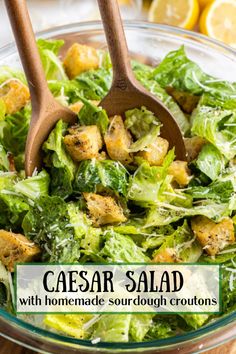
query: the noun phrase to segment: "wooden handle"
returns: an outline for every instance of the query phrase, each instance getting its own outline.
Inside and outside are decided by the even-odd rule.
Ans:
[[[37,46],[32,26],[27,8],[26,1],[24,0],[5,0],[5,4],[18,49],[21,60],[27,79],[30,91],[32,104],[34,110],[38,110],[36,109],[39,108],[44,97],[49,91],[48,87]]]
[[[123,91],[127,89],[131,85],[129,85],[134,79],[130,63],[129,54],[121,17],[117,0],[97,0],[99,7],[102,20],[107,41],[109,51],[113,67],[113,88],[119,89]]]

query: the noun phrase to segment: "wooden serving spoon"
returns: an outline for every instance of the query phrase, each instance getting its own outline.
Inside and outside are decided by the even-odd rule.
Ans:
[[[98,0],[99,7],[105,32],[110,55],[113,67],[113,82],[110,90],[100,104],[107,112],[109,117],[118,114],[122,114],[127,110],[144,106],[156,115],[155,116],[162,122],[161,136],[169,141],[170,148],[175,147],[175,153],[178,160],[186,160],[186,152],[182,134],[173,116],[160,100],[146,90],[135,78],[131,68],[127,45],[124,32],[118,4],[116,0]]]
[[[26,144],[25,155],[25,171],[27,176],[31,176],[35,169],[41,168],[42,158],[41,146],[46,139],[58,120],[62,119],[69,123],[75,123],[77,119],[77,115],[67,108],[59,104],[55,99],[49,90],[43,69],[31,23],[25,0],[5,0],[5,3],[18,49],[21,60],[27,79],[30,91],[32,107],[32,116]]]

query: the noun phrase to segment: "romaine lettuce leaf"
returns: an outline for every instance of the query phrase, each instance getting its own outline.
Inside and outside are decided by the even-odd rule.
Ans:
[[[128,194],[128,198],[143,206],[147,206],[151,204],[157,204],[162,199],[166,200],[173,199],[173,195],[172,194],[173,190],[170,184],[172,177],[168,175],[168,168],[170,164],[174,159],[174,150],[170,150],[166,156],[162,166],[150,166],[146,161],[141,164],[130,179]]]
[[[75,80],[78,87],[78,89],[81,95],[82,96],[87,99],[92,100],[101,100],[107,93],[110,88],[112,80],[112,72],[111,68],[107,69],[103,68],[100,68],[96,70],[90,70],[86,72],[82,73],[78,76],[77,76]]]
[[[151,73],[153,69],[149,67],[149,71],[147,73],[142,70],[135,70],[135,75],[136,77],[144,87],[163,102],[170,111],[176,120],[179,126],[181,131],[185,134],[186,133],[190,130],[190,126],[189,121],[185,114],[182,111],[178,105],[170,95],[158,84],[156,80],[152,79],[152,74]]]
[[[153,340],[167,338],[173,336],[177,333],[178,325],[178,323],[177,316],[173,315],[159,315],[154,318],[154,322],[153,324],[149,330],[145,338],[145,340]]]
[[[82,248],[86,251],[86,255],[97,255],[97,253],[101,250],[102,240],[102,230],[99,228],[97,228],[89,227],[84,237],[81,241],[81,248]]]
[[[80,239],[76,231],[75,215],[71,219],[71,211],[68,213],[68,204],[62,199],[56,196],[50,197],[51,196],[37,198],[25,217],[22,224],[25,235],[38,244],[39,244],[43,251],[42,257],[42,261],[68,263],[77,262],[80,256]],[[78,216],[78,222],[82,222],[79,214]]]
[[[167,249],[171,249],[175,250],[176,254],[176,259],[180,262],[187,262],[191,263],[197,262],[200,257],[202,253],[202,248],[195,239],[193,233],[188,225],[187,221],[184,221],[183,225],[178,227],[176,231],[172,234],[166,237],[160,248],[155,252],[155,256]]]
[[[116,161],[109,160],[99,161],[94,159],[92,160],[87,160],[81,162],[75,176],[74,189],[77,192],[96,192],[99,186],[103,186],[104,188],[108,188],[125,196],[126,196],[127,192],[128,180],[128,174],[127,170],[123,166],[123,165]]]
[[[235,243],[226,247],[216,255],[215,256],[211,256],[205,253],[202,255],[199,261],[203,263],[213,263],[222,264],[234,259],[236,250],[236,243]]]
[[[218,176],[222,173],[224,169],[226,164],[226,160],[215,146],[211,144],[205,144],[201,150],[199,154],[197,159],[196,164],[199,170],[202,172],[212,180],[216,180]]]
[[[0,143],[0,170],[3,171],[9,171],[9,162],[8,158],[7,153],[2,145]]]
[[[19,228],[24,217],[29,208],[28,202],[25,200],[24,196],[14,190],[14,186],[16,182],[17,178],[16,174],[8,172],[2,173],[1,171],[0,176],[0,227],[4,229],[9,229],[16,230]]]
[[[189,326],[193,328],[193,329],[197,329],[205,324],[206,321],[208,320],[209,316],[208,314],[184,314],[186,315],[181,315],[181,316],[187,324]]]
[[[47,326],[56,330],[64,333],[75,338],[82,339],[88,338],[89,333],[84,329],[84,325],[94,316],[87,314],[49,314],[45,316],[44,320],[44,324]]]
[[[152,320],[154,316],[154,314],[133,314],[131,318],[130,325],[129,333],[132,339],[133,340],[137,342],[142,342],[147,333],[150,329],[152,326],[153,322]]]
[[[221,264],[221,284],[222,290],[223,312],[225,313],[235,310],[236,296],[236,255],[235,257],[236,243],[226,248],[218,254],[216,256],[212,257],[208,255],[204,255],[200,258],[200,262],[217,264]]]
[[[99,338],[102,342],[128,342],[129,340],[129,330],[130,326],[131,316],[130,314],[126,315],[127,314],[105,314],[107,315],[102,315],[99,320],[96,324],[96,327],[93,333],[92,338],[93,339]]]
[[[160,125],[158,126],[153,126],[148,133],[147,133],[130,145],[129,152],[136,152],[145,150],[148,146],[154,143],[156,139],[160,134]]]
[[[87,100],[81,97],[81,100],[84,104],[78,115],[80,125],[97,125],[102,133],[103,133],[104,135],[107,130],[109,123],[109,119],[106,112],[102,107],[98,107],[93,104]]]
[[[15,160],[24,153],[26,140],[28,132],[30,119],[31,119],[31,109],[30,105],[26,105],[23,109],[16,113],[11,115],[7,115],[4,121],[0,121],[0,139],[1,143],[6,151],[12,153],[15,159]],[[22,159],[21,157],[19,166],[15,166],[19,169],[24,168]]]
[[[111,230],[107,230],[105,233],[105,242],[104,246],[99,254],[108,262],[134,263],[137,262],[141,263],[144,262],[148,262],[151,260],[143,252],[141,248],[137,246],[131,237],[119,234]]]
[[[67,77],[63,68],[62,62],[60,60],[58,56],[60,48],[63,46],[64,42],[63,40],[52,40],[38,39],[37,44],[42,63],[45,73],[47,80],[63,80],[67,79]]]
[[[19,80],[25,84],[26,84],[26,79],[23,71],[18,69],[13,69],[12,67],[4,66],[0,66],[0,84],[1,84],[10,79],[14,78]]]
[[[143,227],[160,226],[168,225],[172,223],[187,217],[199,215],[203,215],[207,217],[216,221],[220,221],[226,216],[231,215],[231,211],[227,203],[218,203],[211,201],[203,201],[198,205],[191,208],[186,208],[173,205],[166,203],[160,202],[155,208],[154,206],[150,208],[147,214],[146,223],[147,224]]]
[[[146,107],[141,107],[141,109],[136,108],[131,110],[126,111],[125,114],[126,119],[125,120],[125,125],[126,129],[129,129],[136,139],[138,139],[149,133],[150,133],[151,128],[155,126],[159,126],[160,124],[157,117],[150,111],[145,108]]]
[[[144,241],[142,243],[142,248],[145,250],[151,249],[155,249],[161,246],[165,241],[167,237],[173,234],[175,230],[174,229],[171,225],[165,225],[167,226],[153,227],[144,229],[143,232],[144,234],[146,230],[146,232],[145,236],[146,236]]]
[[[36,175],[20,181],[15,184],[14,186],[14,190],[22,195],[31,199],[35,199],[39,197],[48,195],[49,188],[50,178],[48,174],[45,170],[43,170],[38,174]]]
[[[57,195],[66,198],[73,192],[72,183],[74,179],[74,175],[76,170],[76,166],[70,156],[66,151],[63,141],[63,137],[65,133],[67,125],[60,119],[50,134],[48,139],[43,145],[43,149],[45,153],[45,158],[46,166],[50,168],[51,182],[50,188],[53,195]]]
[[[236,154],[236,111],[227,110],[223,110],[219,108],[214,108],[207,106],[202,106],[200,103],[192,116],[192,133],[196,135],[206,139],[211,143],[229,160],[233,158]]]
[[[228,180],[224,181],[216,180],[209,185],[205,187],[203,186],[198,186],[190,188],[185,192],[192,194],[193,199],[204,199],[209,200],[211,199],[217,202],[219,202],[226,203],[230,201],[234,193],[234,186],[232,182],[233,181]]]
[[[231,260],[225,263],[222,267],[221,279],[222,279],[222,293],[223,306],[223,310],[225,313],[235,310],[236,296],[236,257],[234,256]]]
[[[229,99],[229,97],[236,98],[236,84],[217,79],[203,72],[199,65],[190,60],[186,55],[184,46],[182,46],[177,50],[170,52],[156,68],[153,72],[154,79],[164,88],[171,86],[178,90],[188,92],[196,95],[200,95],[204,93],[208,93],[212,96],[221,98],[222,97]]]

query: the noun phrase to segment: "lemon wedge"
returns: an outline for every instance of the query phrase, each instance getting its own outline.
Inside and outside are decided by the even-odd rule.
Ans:
[[[204,10],[201,16],[199,25],[201,33],[205,34],[215,39],[222,41],[231,46],[236,47],[236,0],[217,0],[208,5]]]
[[[162,23],[170,25],[177,26],[187,29],[193,29],[197,22],[199,14],[199,5],[197,0],[154,0],[151,5],[149,12],[148,20],[152,22]]]

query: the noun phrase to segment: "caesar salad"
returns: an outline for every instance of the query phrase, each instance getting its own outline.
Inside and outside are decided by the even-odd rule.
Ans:
[[[222,285],[223,315],[236,310],[236,244],[235,240],[236,202],[236,84],[215,78],[207,74],[195,63],[188,58],[183,47],[169,53],[156,68],[132,60],[133,71],[140,83],[163,102],[173,114],[185,138],[187,161],[175,160],[175,149],[169,149],[169,142],[161,137],[161,125],[158,117],[142,106],[128,111],[122,116],[109,117],[99,104],[110,88],[112,79],[112,68],[108,53],[76,42],[71,46],[62,61],[59,54],[64,41],[38,39],[38,47],[50,90],[59,102],[73,110],[78,116],[78,123],[71,127],[60,119],[43,145],[44,161],[42,171],[36,171],[32,177],[26,179],[24,171],[24,152],[31,114],[30,95],[23,72],[6,66],[0,68],[0,275],[0,307],[14,314],[12,280],[15,265],[19,262],[79,263],[93,262],[100,263],[115,262],[132,263],[136,262],[175,263],[200,262],[222,264]],[[167,315],[153,314],[103,314],[99,315],[63,314],[48,314],[40,317],[40,326],[75,338],[114,342],[141,342],[170,337],[199,328],[216,319],[216,315],[198,314]],[[36,323],[36,316],[24,316],[24,320]]]

